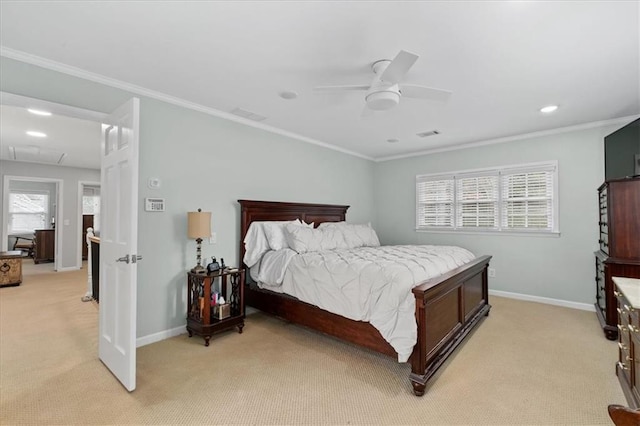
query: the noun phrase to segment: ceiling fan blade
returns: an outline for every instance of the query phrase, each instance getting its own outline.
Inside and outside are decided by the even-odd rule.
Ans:
[[[401,50],[395,58],[391,62],[380,77],[382,81],[388,82],[394,84],[399,83],[419,57],[412,53],[402,50]]]
[[[315,92],[316,91],[366,91],[371,87],[368,85],[340,85],[338,86],[320,86],[314,87]]]
[[[412,98],[426,99],[438,101],[447,101],[452,94],[452,92],[447,90],[440,89],[416,85],[410,84],[402,84],[400,87],[400,91],[402,96]]]

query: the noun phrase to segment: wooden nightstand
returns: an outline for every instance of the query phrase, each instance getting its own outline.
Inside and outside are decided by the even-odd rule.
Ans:
[[[210,337],[215,333],[235,327],[242,333],[245,315],[244,294],[244,269],[226,269],[210,274],[196,274],[189,272],[187,276],[188,296],[187,319],[187,329],[190,338],[195,334],[202,336],[205,340],[205,346],[209,346]],[[225,305],[214,305],[212,295],[217,291],[225,298]]]

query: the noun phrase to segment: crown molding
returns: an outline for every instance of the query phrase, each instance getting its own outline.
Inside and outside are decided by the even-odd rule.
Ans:
[[[37,66],[122,90],[138,95],[154,99],[185,108],[266,131],[314,145],[375,162],[374,158],[324,142],[265,124],[256,122],[213,108],[192,102],[157,91],[108,77],[79,68],[54,61],[0,45],[0,56]]]
[[[381,162],[451,151],[516,141],[526,139],[582,130],[627,122],[637,119],[640,115],[635,115],[547,130],[462,144],[446,147],[441,147],[403,154],[380,157],[371,157],[324,142],[265,124],[252,121],[221,110],[209,107],[140,86],[118,80],[24,52],[0,45],[0,56],[26,63],[126,91],[138,95],[143,96],[238,123],[297,140],[374,162]]]
[[[629,116],[593,122],[585,123],[571,126],[517,135],[468,143],[447,147],[442,147],[399,155],[374,158],[374,162],[381,162],[444,152],[471,148],[489,145],[511,142],[527,139],[583,130],[617,124],[627,123],[640,117],[640,115],[633,115]]]

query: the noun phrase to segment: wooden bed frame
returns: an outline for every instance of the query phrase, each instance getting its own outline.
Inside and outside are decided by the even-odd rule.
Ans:
[[[427,382],[455,349],[491,309],[488,302],[487,269],[491,256],[480,256],[472,261],[447,273],[422,283],[413,289],[416,302],[416,319],[418,327],[418,339],[409,360],[412,370],[410,378],[415,395],[423,396]],[[261,289],[250,283],[247,277],[245,292],[245,304],[300,325],[305,326],[348,342],[397,358],[397,353],[372,325],[366,322],[356,321],[328,312],[290,296]],[[316,227],[323,222],[344,221],[349,206],[238,200],[241,206],[240,250],[239,255],[240,263],[244,257],[245,250],[243,241],[250,224],[255,221],[274,221],[299,219],[309,223],[314,222]]]

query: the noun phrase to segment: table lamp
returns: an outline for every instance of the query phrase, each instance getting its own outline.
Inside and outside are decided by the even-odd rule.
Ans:
[[[206,270],[201,263],[201,247],[202,239],[211,236],[211,212],[203,212],[199,208],[197,212],[188,212],[188,237],[197,241],[197,265],[191,269],[191,273],[197,273],[206,274]]]

